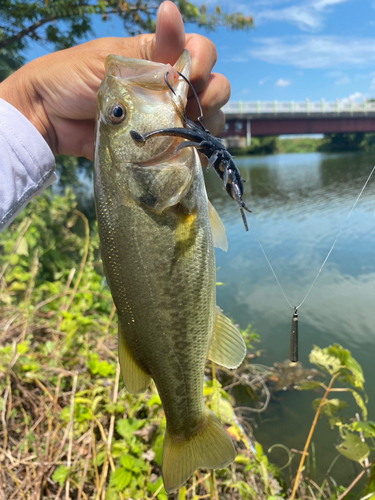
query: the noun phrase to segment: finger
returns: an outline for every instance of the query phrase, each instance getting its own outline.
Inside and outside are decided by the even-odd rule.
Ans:
[[[225,114],[220,110],[213,115],[206,119],[202,120],[203,124],[204,125],[206,129],[208,129],[213,136],[217,136],[223,129],[225,124],[226,119],[225,118]]]
[[[207,85],[198,95],[202,107],[204,119],[207,119],[216,114],[218,110],[228,102],[230,95],[230,86],[228,80],[222,75],[213,73],[209,76]],[[194,96],[188,99],[187,112],[188,117],[194,121],[198,120],[199,114],[199,106]]]
[[[156,32],[152,40],[141,47],[143,54],[143,58],[157,62],[164,63],[174,64],[180,56],[185,46],[185,34],[183,22],[181,15],[176,5],[167,0],[160,5],[157,13],[156,22]]]
[[[201,92],[206,86],[212,70],[217,60],[217,55],[215,45],[208,39],[202,36],[194,34],[188,34],[186,37],[186,48],[189,52],[191,61],[190,76],[190,80],[197,92]]]

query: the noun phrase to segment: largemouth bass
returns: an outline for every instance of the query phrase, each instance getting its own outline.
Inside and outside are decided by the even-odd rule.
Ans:
[[[205,362],[206,358],[233,369],[242,362],[246,351],[242,336],[216,306],[214,242],[224,250],[226,246],[225,232],[218,215],[208,201],[198,154],[193,148],[175,149],[182,140],[177,137],[150,138],[143,147],[136,146],[130,134],[131,129],[143,134],[158,128],[183,126],[181,118],[186,104],[188,87],[177,71],[189,78],[189,53],[185,51],[174,66],[124,58],[112,55],[106,58],[106,74],[98,93],[98,115],[96,136],[94,189],[104,271],[118,312],[118,351],[124,385],[129,392],[138,393],[146,390],[152,378],[155,382],[165,412],[167,424],[163,450],[162,471],[165,488],[169,493],[182,485],[199,467],[213,469],[225,467],[235,459],[235,452],[231,439],[215,416],[205,407],[202,394]],[[168,71],[168,86],[164,77]]]

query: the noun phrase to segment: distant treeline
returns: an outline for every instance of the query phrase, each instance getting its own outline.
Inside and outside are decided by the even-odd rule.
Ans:
[[[233,148],[229,149],[231,153],[237,156],[244,155],[259,155],[283,153],[331,152],[353,152],[357,151],[370,152],[375,152],[375,133],[352,133],[350,134],[327,134],[322,138],[312,138],[306,137],[285,139],[281,139],[277,136],[253,137],[251,141],[251,146],[242,148]]]

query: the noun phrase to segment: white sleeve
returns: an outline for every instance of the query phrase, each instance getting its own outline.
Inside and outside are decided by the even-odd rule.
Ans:
[[[0,98],[0,232],[6,227],[34,196],[42,191],[56,180],[55,168],[55,160],[51,150],[42,136],[34,126],[29,122],[25,116],[7,102]]]

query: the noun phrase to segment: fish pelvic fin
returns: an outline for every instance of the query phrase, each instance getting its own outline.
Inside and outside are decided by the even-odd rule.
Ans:
[[[222,366],[231,369],[237,368],[242,362],[246,354],[246,346],[242,336],[238,329],[233,324],[230,319],[225,316],[220,308],[216,307],[214,334],[208,354],[207,358]]]
[[[118,353],[121,371],[121,373],[125,387],[130,393],[137,394],[146,391],[152,378],[138,365],[127,344],[119,323],[118,332]]]
[[[209,217],[210,223],[213,240],[214,246],[226,252],[227,252],[228,248],[228,243],[223,223],[221,220],[219,215],[213,205],[208,201]]]
[[[174,436],[169,433],[167,428],[164,440],[162,463],[162,471],[164,486],[167,492],[170,493],[176,490],[187,481],[197,468],[215,469],[224,468],[234,461],[236,454],[232,441],[220,422],[212,413],[206,410],[196,431],[192,436],[187,439],[183,439],[179,436]]]

